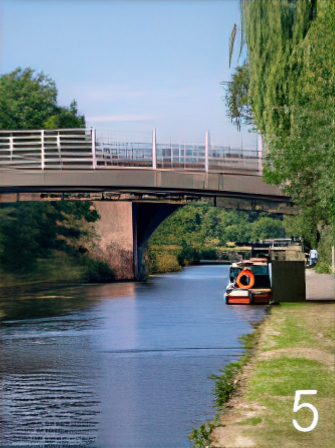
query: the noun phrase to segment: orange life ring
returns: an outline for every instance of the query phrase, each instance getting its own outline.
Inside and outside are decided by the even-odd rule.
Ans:
[[[236,283],[240,289],[249,289],[253,287],[255,283],[255,277],[251,270],[247,269],[243,269],[239,274],[236,279]],[[243,284],[241,281],[242,277],[247,277],[248,281],[247,280],[247,284]]]

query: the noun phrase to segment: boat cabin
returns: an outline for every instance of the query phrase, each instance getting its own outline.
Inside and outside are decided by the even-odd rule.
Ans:
[[[250,260],[246,260],[241,262],[232,264],[229,273],[229,282],[225,294],[225,300],[226,304],[266,304],[270,302],[271,298],[271,277],[270,266],[266,258],[251,258]]]

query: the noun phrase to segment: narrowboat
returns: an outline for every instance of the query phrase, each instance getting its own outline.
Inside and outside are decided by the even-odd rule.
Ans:
[[[229,271],[229,281],[224,296],[226,305],[237,304],[242,304],[246,305],[257,304],[268,304],[271,300],[272,295],[271,288],[271,265],[266,258],[251,258],[251,259],[232,264]]]

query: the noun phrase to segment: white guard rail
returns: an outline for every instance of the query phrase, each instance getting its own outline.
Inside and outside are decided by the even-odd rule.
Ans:
[[[165,169],[181,169],[185,170],[218,172],[235,170],[259,173],[261,169],[261,153],[256,149],[235,149],[228,147],[214,146],[209,144],[209,134],[206,133],[205,143],[199,144],[190,144],[156,143],[156,132],[154,131],[150,142],[147,134],[139,141],[128,142],[116,134],[96,138],[96,131],[92,129],[59,129],[57,130],[0,130],[0,169],[106,169],[114,167],[133,167]]]

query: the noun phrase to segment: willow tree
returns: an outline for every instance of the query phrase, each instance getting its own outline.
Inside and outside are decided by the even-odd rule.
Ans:
[[[247,59],[248,63],[237,69],[230,86],[230,104],[227,103],[230,113],[235,114],[235,121],[242,118],[243,110],[248,110],[252,115],[251,119],[263,137],[267,151],[264,172],[264,177],[267,182],[279,185],[289,194],[300,208],[303,219],[310,223],[311,231],[311,239],[315,242],[316,229],[321,232],[324,227],[333,233],[335,212],[335,99],[335,2],[330,1],[302,0],[280,0],[272,3],[267,0],[241,1],[242,27],[247,48]],[[249,83],[236,95],[236,89],[242,68],[247,68],[248,72],[244,77]],[[236,109],[237,100],[246,100],[245,104]]]

